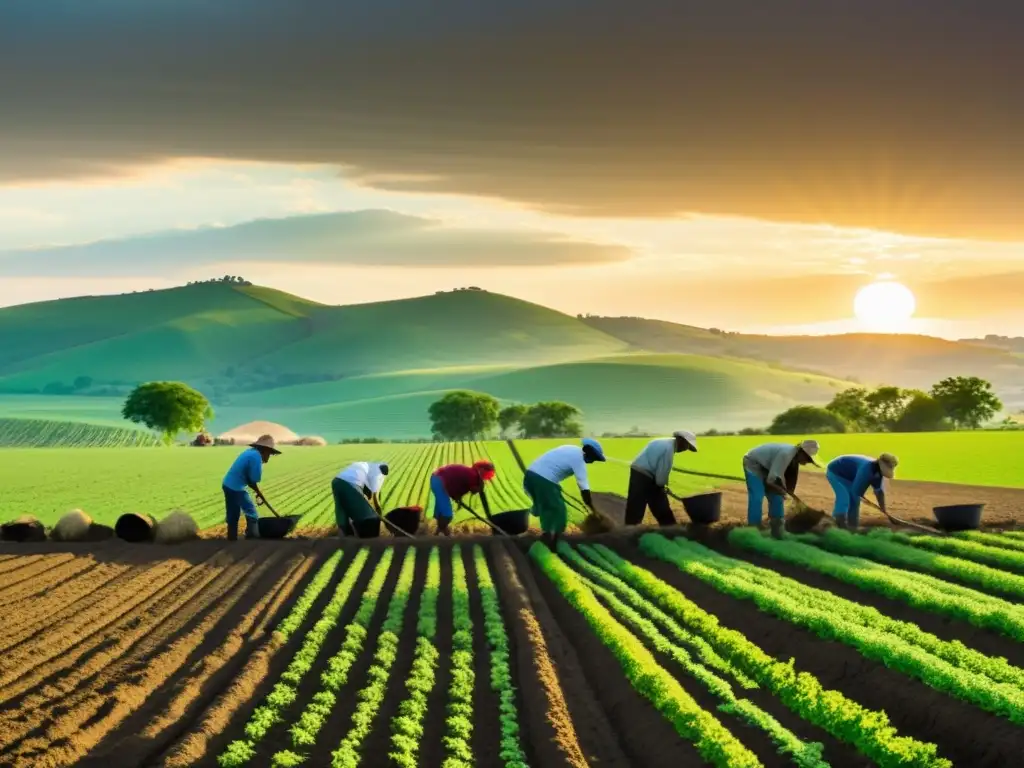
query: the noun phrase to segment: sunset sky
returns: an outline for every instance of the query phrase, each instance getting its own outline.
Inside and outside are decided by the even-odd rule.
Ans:
[[[152,0],[148,2],[37,0],[0,5],[0,306],[65,296],[170,286],[227,272],[328,303],[369,302],[473,284],[571,312],[644,316],[742,331],[815,333],[863,329],[852,313],[856,290],[881,278],[901,281],[917,295],[917,319],[895,329],[955,337],[994,333],[1024,335],[1024,45],[1024,5],[1006,0],[771,0],[555,0],[329,3],[311,0]]]

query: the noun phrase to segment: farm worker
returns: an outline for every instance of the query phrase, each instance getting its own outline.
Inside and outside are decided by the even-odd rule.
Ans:
[[[768,443],[753,448],[742,459],[748,494],[748,525],[758,526],[762,523],[764,498],[768,497],[769,517],[772,535],[777,538],[781,537],[784,524],[784,496],[796,490],[799,466],[807,464],[818,466],[814,459],[820,449],[816,440],[805,440],[798,444],[780,443]]]
[[[595,462],[607,461],[601,446],[595,439],[584,438],[580,446],[566,445],[554,448],[541,455],[529,466],[524,479],[524,489],[532,501],[531,513],[539,518],[544,537],[552,549],[556,548],[559,536],[567,527],[567,511],[560,484],[571,475],[575,476],[583,501],[595,514],[599,514],[594,505],[591,493],[586,465]]]
[[[434,499],[434,517],[440,534],[450,536],[450,524],[453,517],[453,501],[461,505],[465,496],[479,494],[485,514],[489,519],[491,513],[484,487],[485,483],[493,480],[496,474],[494,465],[487,461],[477,461],[471,466],[456,464],[447,465],[439,468],[432,473],[430,480],[430,489]]]
[[[860,500],[870,486],[873,490],[879,506],[886,513],[885,481],[893,479],[898,460],[893,454],[883,453],[876,459],[861,455],[842,455],[832,460],[826,467],[826,476],[836,496],[833,512],[833,517],[839,527],[857,529],[859,521]]]
[[[263,435],[238,456],[229,469],[222,482],[222,489],[225,497],[226,519],[229,541],[237,540],[238,526],[240,514],[244,513],[246,520],[245,538],[258,538],[258,510],[247,490],[251,488],[255,492],[258,503],[263,504],[266,500],[258,484],[262,479],[263,465],[267,463],[272,455],[279,455],[280,451],[276,449],[274,436]]]
[[[390,472],[387,463],[367,462],[355,462],[337,474],[331,484],[332,495],[335,503],[335,515],[339,536],[354,535],[361,537],[362,530],[372,527],[374,531],[378,531],[380,510],[379,494],[383,486],[385,478]]]
[[[636,525],[641,522],[648,506],[661,527],[677,524],[668,499],[667,488],[675,454],[687,451],[697,452],[696,437],[692,432],[681,430],[673,433],[673,437],[651,440],[631,464],[625,513],[625,525]]]

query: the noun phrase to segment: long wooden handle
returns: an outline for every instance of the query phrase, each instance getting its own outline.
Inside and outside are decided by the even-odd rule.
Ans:
[[[944,536],[945,532],[939,530],[934,528],[898,518],[892,515],[873,502],[863,496],[861,500],[869,506],[880,512],[893,523],[916,529],[928,533],[936,535]]]
[[[456,500],[456,504],[464,510],[468,512],[478,520],[487,524],[494,530],[504,536],[509,536],[508,533],[500,528],[490,520],[479,515],[475,511],[460,500]]]

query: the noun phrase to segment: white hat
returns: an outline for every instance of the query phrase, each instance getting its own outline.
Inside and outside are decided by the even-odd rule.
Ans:
[[[811,460],[814,465],[818,466],[814,458],[819,453],[819,443],[815,440],[809,439],[801,442],[798,446]]]
[[[693,432],[685,430],[678,430],[673,433],[673,437],[682,439],[689,445],[689,449],[694,452],[697,452],[697,446],[696,437]]]
[[[894,471],[898,464],[898,458],[889,453],[883,453],[878,458],[879,467],[882,475],[886,478],[891,479],[894,477]]]

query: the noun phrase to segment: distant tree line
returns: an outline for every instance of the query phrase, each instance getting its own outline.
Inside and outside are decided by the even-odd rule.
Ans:
[[[851,388],[836,394],[826,406],[798,405],[777,415],[767,431],[772,434],[814,434],[853,432],[929,432],[956,429],[977,429],[992,419],[1003,407],[990,382],[980,378],[956,376],[944,379],[932,386],[929,391],[888,386],[873,389]]]
[[[240,276],[230,275],[226,275],[216,278],[212,278],[205,280],[190,281],[185,285],[189,286],[216,283],[246,286],[252,286],[251,282]]]
[[[573,405],[558,401],[545,401],[530,405],[514,404],[502,408],[498,400],[489,394],[465,390],[449,392],[431,405],[428,410],[432,434],[437,440],[474,440],[493,435],[496,430],[502,435],[529,438],[569,437],[582,435],[581,411]]]

